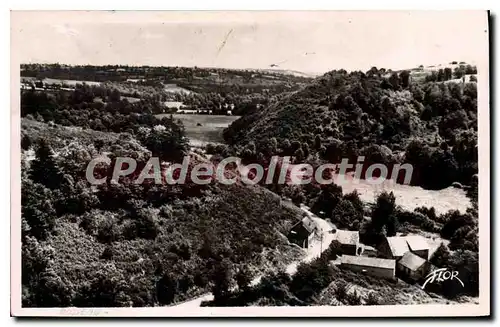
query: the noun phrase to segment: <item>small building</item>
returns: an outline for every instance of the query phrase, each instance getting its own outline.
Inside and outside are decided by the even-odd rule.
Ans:
[[[385,237],[384,241],[379,245],[379,256],[389,259],[393,259],[398,260],[402,258],[405,253],[409,251],[408,243],[404,237],[394,236],[396,237]]]
[[[411,236],[406,236],[405,238],[407,242],[409,248],[411,252],[417,255],[426,260],[430,259],[429,258],[429,254],[430,248],[429,244],[425,238],[419,235],[413,235]]]
[[[340,243],[341,253],[349,255],[358,255],[358,249],[360,249],[359,242],[359,232],[357,231],[340,230],[336,230],[334,234],[334,239]]]
[[[396,261],[391,259],[374,258],[361,256],[342,255],[340,267],[348,269],[354,271],[363,273],[370,276],[379,277],[387,279],[395,279],[396,265]]]
[[[293,243],[298,245],[303,248],[308,248],[311,242],[315,232],[317,228],[315,223],[310,217],[306,216],[300,221],[295,224],[291,229],[288,235],[289,241]]]
[[[178,112],[175,113],[184,114],[198,114],[199,112],[198,110],[192,109],[188,109],[182,108],[176,111]]]
[[[164,104],[168,109],[175,109],[179,110],[184,108],[184,106],[182,102],[174,101],[165,101]]]
[[[400,260],[406,252],[410,251],[426,260],[429,258],[429,252],[430,248],[429,244],[425,238],[419,235],[412,235],[410,236],[402,236],[386,237],[383,242],[379,246],[379,251],[381,256],[386,258]]]
[[[397,262],[397,268],[398,276],[404,279],[410,279],[414,281],[417,281],[422,278],[425,277],[429,270],[430,266],[429,262],[421,257],[409,251]]]

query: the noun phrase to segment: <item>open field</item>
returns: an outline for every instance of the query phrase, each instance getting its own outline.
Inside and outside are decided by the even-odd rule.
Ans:
[[[238,116],[212,115],[201,115],[179,114],[173,114],[174,118],[183,121],[187,136],[190,140],[190,144],[193,146],[202,146],[208,143],[223,143],[222,130],[240,117]],[[160,114],[155,117],[161,118],[165,116],[169,116],[171,114]],[[201,126],[197,125],[201,123]]]
[[[451,186],[441,190],[428,190],[418,186],[403,185],[394,183],[390,180],[386,180],[380,185],[372,185],[365,180],[361,180],[356,183],[346,177],[346,182],[341,184],[344,194],[357,190],[362,201],[374,203],[377,195],[384,191],[393,192],[396,198],[396,204],[407,210],[412,211],[416,208],[421,206],[430,207],[434,207],[437,214],[445,213],[451,210],[458,210],[463,213],[471,206],[470,200],[466,195],[465,191]],[[339,180],[337,175],[336,180]]]
[[[73,80],[59,79],[45,78],[41,81],[45,84],[50,84],[48,85],[57,84],[66,84],[73,87],[77,85],[78,84],[82,84],[84,83],[88,85],[93,85],[97,86],[102,84],[99,82],[91,81]],[[24,81],[37,81],[38,79],[30,77],[22,77],[21,80]]]
[[[165,92],[170,93],[182,93],[189,94],[193,93],[193,92],[187,89],[180,87],[175,84],[164,84],[164,88]]]

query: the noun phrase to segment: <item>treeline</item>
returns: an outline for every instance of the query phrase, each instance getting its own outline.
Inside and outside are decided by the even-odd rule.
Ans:
[[[432,73],[428,75],[424,78],[428,82],[436,82],[445,81],[453,79],[459,79],[467,75],[477,75],[477,70],[476,66],[461,64],[453,70],[449,67],[430,72]],[[475,76],[471,76],[471,81],[477,81],[477,78]]]
[[[224,131],[224,137],[236,154],[249,154],[267,161],[272,155],[293,155],[297,162],[327,162],[339,163],[341,158],[346,158],[354,165],[359,156],[365,156],[365,163],[379,163],[391,165],[397,163],[409,163],[414,165],[414,174],[411,184],[433,189],[445,188],[455,181],[469,185],[473,174],[477,173],[477,88],[475,83],[412,82],[410,72],[404,71],[388,75],[385,71],[374,68],[365,73],[357,72],[334,71],[326,74],[304,89],[236,121]]]
[[[26,77],[63,79],[102,82],[111,81],[125,81],[128,79],[138,79],[164,81],[166,82],[170,81],[183,80],[189,85],[197,79],[207,80],[207,78],[230,81],[248,84],[263,80],[283,82],[288,81],[295,83],[299,82],[303,83],[309,81],[309,78],[270,72],[262,72],[251,70],[242,70],[218,68],[187,67],[169,66],[144,66],[110,65],[99,66],[91,65],[65,65],[57,64],[21,64],[21,76]]]

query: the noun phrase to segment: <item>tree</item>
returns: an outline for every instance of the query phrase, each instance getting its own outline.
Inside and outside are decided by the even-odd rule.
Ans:
[[[394,90],[399,90],[400,86],[400,79],[397,73],[395,72],[393,72],[389,78],[389,82]]]
[[[393,192],[388,193],[384,191],[377,197],[377,201],[375,207],[372,212],[372,225],[377,233],[381,232],[382,228],[389,224],[393,224],[390,222],[394,219],[393,216],[396,208],[395,199]]]
[[[357,305],[361,305],[361,297],[355,289],[353,292],[347,294],[346,299],[347,304],[353,306]]]
[[[445,74],[443,69],[439,69],[438,73],[437,74],[437,80],[440,81],[444,81],[445,79]]]
[[[314,203],[312,207],[312,211],[318,214],[323,211],[325,217],[332,217],[332,213],[335,208],[342,198],[342,187],[336,184],[329,184],[323,186],[320,194]]]
[[[304,152],[302,148],[300,148],[296,150],[294,154],[295,160],[295,162],[299,163],[303,161],[304,159]]]
[[[401,86],[404,88],[408,88],[410,85],[410,75],[409,71],[405,70],[399,74],[399,78],[401,82]]]
[[[347,294],[348,289],[347,291],[348,286],[346,282],[343,280],[341,280],[337,282],[335,286],[335,295],[338,301],[342,302],[346,300]]]
[[[317,134],[315,136],[314,144],[314,148],[318,150],[320,149],[322,144],[321,135]]]
[[[351,202],[356,210],[361,214],[365,213],[364,212],[364,205],[359,196],[359,194],[357,190],[356,189],[350,193],[344,195],[344,199]]]
[[[228,260],[224,260],[218,264],[215,269],[212,278],[213,283],[212,292],[214,296],[214,301],[222,300],[229,295],[232,284],[232,269],[231,264]]]
[[[27,225],[26,232],[31,235],[40,240],[42,240],[46,238],[55,226],[55,221],[57,214],[54,205],[54,193],[40,184],[34,183],[29,179],[23,178],[22,181],[21,193],[22,209],[22,217],[25,221]]]
[[[31,177],[35,183],[39,183],[51,189],[55,189],[59,188],[61,183],[63,179],[63,176],[59,168],[54,159],[52,150],[47,143],[45,139],[41,139],[38,144],[38,147],[35,153],[36,158],[32,161],[31,166]]]
[[[341,247],[341,243],[338,241],[337,240],[333,240],[330,244],[325,254],[328,260],[336,260],[338,256],[341,256],[342,254]]]
[[[319,293],[332,282],[334,275],[333,271],[328,261],[324,257],[320,257],[309,264],[304,262],[297,267],[297,271],[294,275],[290,284],[290,289],[300,300],[307,300]]]
[[[21,147],[23,150],[27,150],[32,146],[33,142],[29,135],[27,134],[23,134],[21,140]]]
[[[151,151],[154,156],[158,156],[161,160],[178,162],[182,161],[183,156],[186,154],[189,148],[189,142],[185,135],[185,132],[182,126],[172,122],[167,125],[157,125],[150,130],[145,132],[142,138],[144,145]]]
[[[332,221],[339,225],[339,227],[343,227],[352,230],[358,230],[359,228],[360,221],[362,218],[362,213],[356,210],[354,206],[350,201],[342,199],[335,208],[332,213]]]
[[[381,301],[380,302],[380,297],[374,292],[370,292],[367,297],[365,301],[366,305],[379,305]]]
[[[447,246],[442,243],[434,253],[431,258],[430,261],[432,264],[438,267],[446,267],[448,264],[449,259],[450,255],[450,252]]]
[[[172,275],[166,272],[158,281],[156,284],[156,290],[157,298],[160,304],[166,305],[171,303],[174,301],[177,290],[177,283]]]
[[[237,274],[236,275],[236,280],[238,287],[239,291],[244,291],[248,290],[249,287],[252,280],[252,276],[250,271],[249,270],[245,265],[244,267],[240,268]]]
[[[444,69],[444,79],[445,81],[448,80],[452,79],[452,69],[448,67]]]

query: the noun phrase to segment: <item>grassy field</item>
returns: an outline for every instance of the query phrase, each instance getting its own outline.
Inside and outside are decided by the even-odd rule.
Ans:
[[[41,81],[45,84],[49,85],[63,83],[68,85],[74,87],[78,84],[82,84],[84,83],[88,85],[93,85],[97,86],[102,84],[99,82],[91,81],[71,80],[55,79],[49,78],[45,78]],[[28,81],[37,81],[38,79],[30,77],[22,77],[21,80]]]
[[[180,87],[175,84],[165,84],[164,87],[165,92],[170,93],[182,93],[189,94],[193,93],[193,92],[187,89]]]
[[[193,146],[202,146],[208,143],[223,143],[222,130],[240,117],[238,116],[212,115],[201,115],[179,114],[174,114],[173,117],[182,121],[185,127],[187,136],[190,140],[190,144]],[[166,116],[171,114],[160,114],[155,116],[159,118]]]
[[[362,201],[372,203],[374,203],[378,194],[384,191],[393,192],[396,198],[396,204],[407,210],[413,211],[417,207],[425,206],[428,207],[434,207],[437,214],[445,213],[450,210],[458,210],[463,213],[471,206],[470,200],[466,195],[466,191],[454,187],[450,187],[439,190],[428,190],[418,186],[403,185],[394,183],[390,180],[386,180],[380,185],[372,185],[365,180],[361,180],[357,183],[352,181],[347,175],[345,183],[341,184],[344,193],[348,193],[357,190]]]

